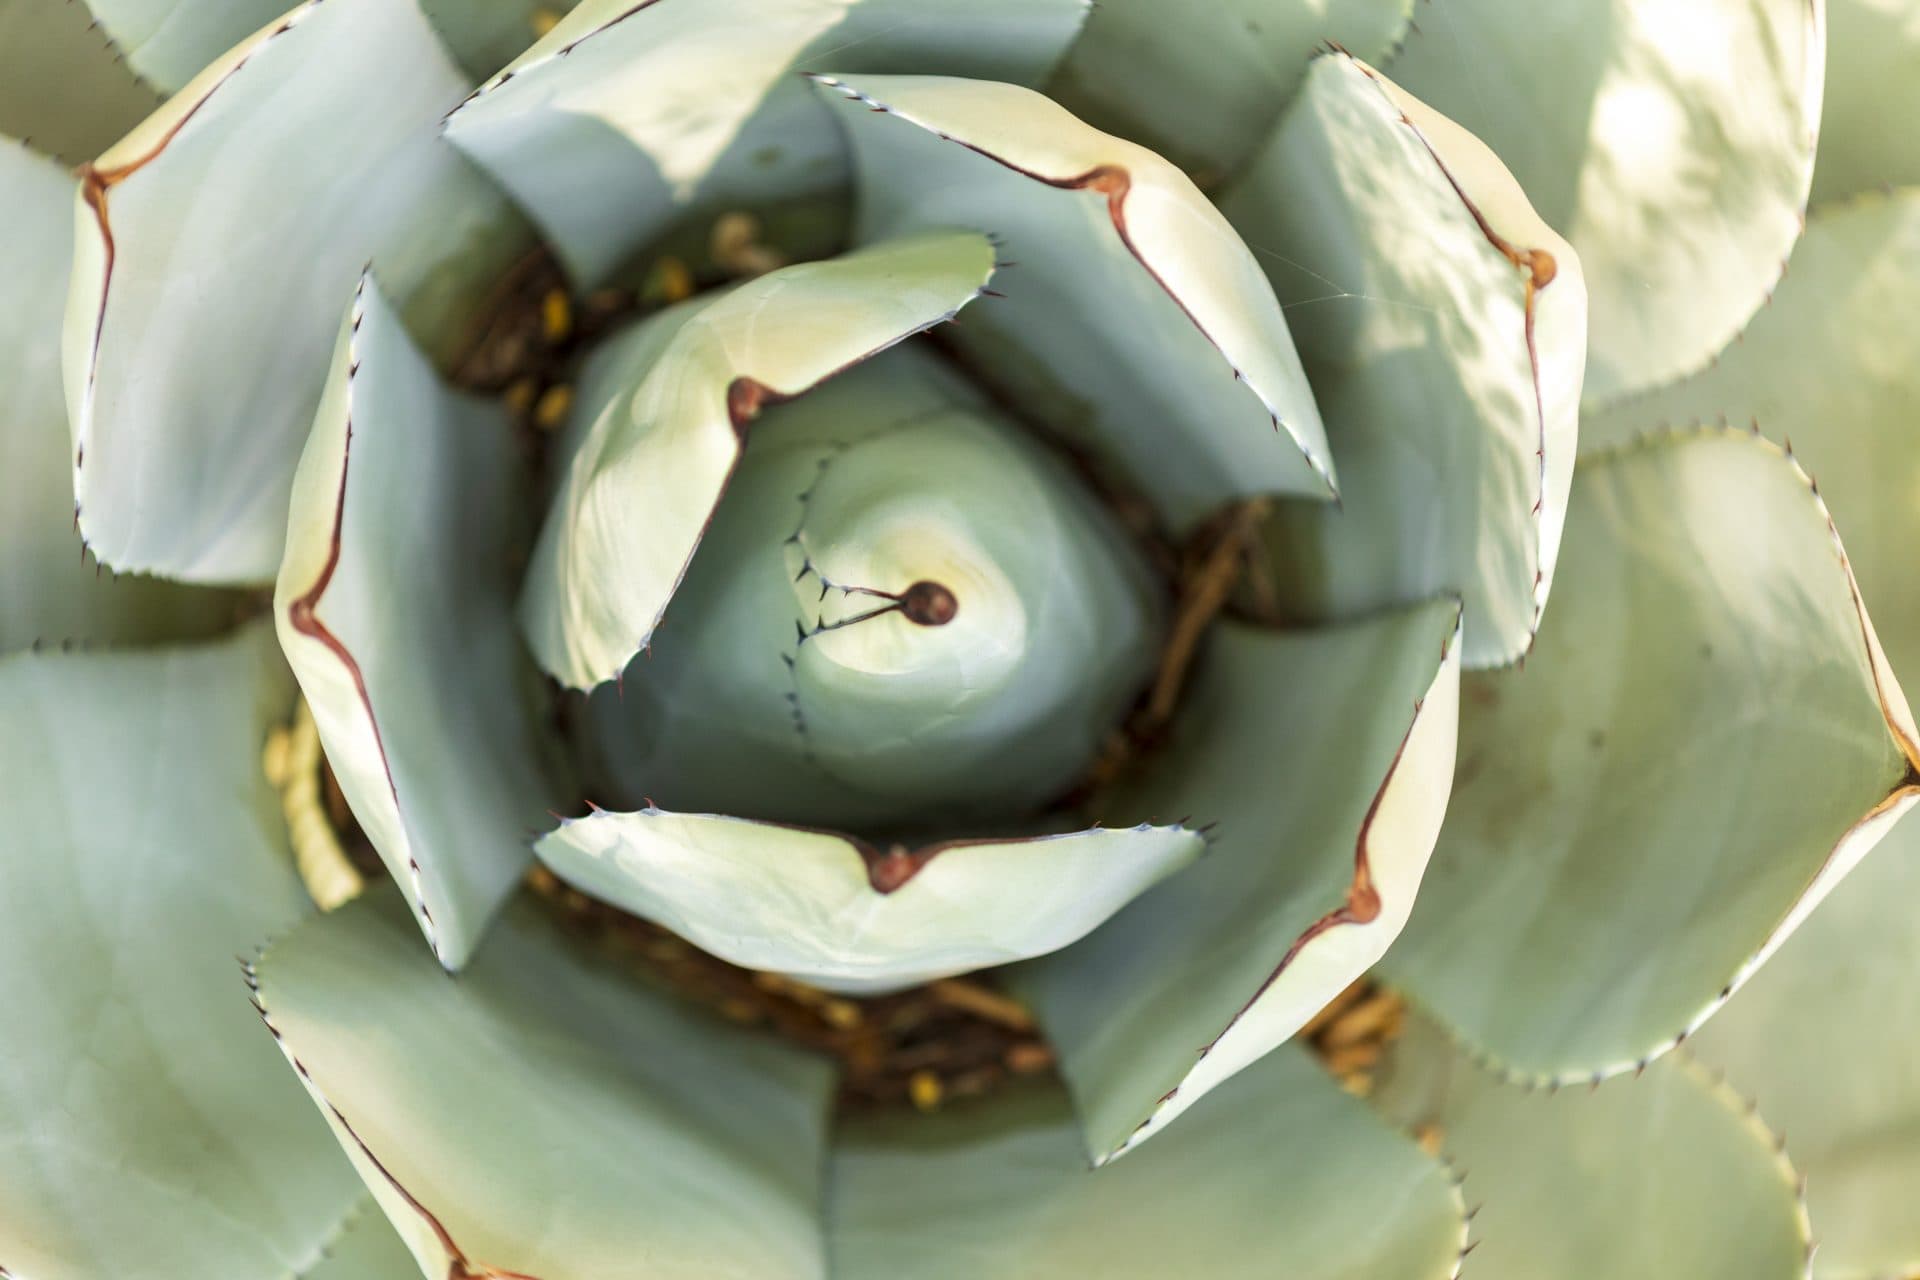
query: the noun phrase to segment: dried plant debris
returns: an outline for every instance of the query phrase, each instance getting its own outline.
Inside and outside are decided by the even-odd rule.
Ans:
[[[734,1022],[762,1028],[833,1057],[841,1067],[840,1101],[845,1108],[910,1105],[929,1111],[951,1100],[982,1095],[1011,1077],[1051,1071],[1054,1060],[1024,1007],[979,976],[941,980],[891,995],[856,999],[832,994],[782,976],[739,968],[709,955],[665,929],[598,902],[562,884],[543,867],[533,869],[529,883],[566,922],[570,931],[606,947],[618,960],[630,962]]]
[[[1348,986],[1307,1023],[1298,1034],[1348,1092],[1365,1098],[1372,1090],[1373,1072],[1388,1045],[1403,1032],[1406,1014],[1404,999],[1365,976]],[[1423,1146],[1439,1143],[1438,1133],[1416,1136]]]

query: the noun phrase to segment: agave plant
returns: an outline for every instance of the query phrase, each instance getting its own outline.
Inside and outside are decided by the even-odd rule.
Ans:
[[[1880,1],[1811,0],[1220,0],[584,0],[566,13],[515,0],[0,1],[0,169],[5,557],[0,558],[0,803],[9,827],[0,954],[0,1274],[14,1279],[721,1276],[1870,1277],[1920,1270],[1914,833],[1920,737],[1894,672],[1920,670],[1920,605],[1900,558],[1919,533],[1920,148],[1901,125],[1920,90],[1920,8]],[[920,1022],[942,1000],[1019,1033],[955,1076],[956,1021]]]

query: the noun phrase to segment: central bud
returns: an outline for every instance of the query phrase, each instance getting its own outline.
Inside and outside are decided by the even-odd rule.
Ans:
[[[937,583],[922,581],[909,587],[899,600],[903,614],[908,620],[924,626],[941,626],[952,620],[958,605],[950,590]]]
[[[1161,617],[1155,582],[1127,535],[1069,468],[918,350],[902,349],[861,366],[793,402],[771,408],[757,424],[712,525],[655,635],[652,653],[632,662],[619,689],[596,692],[589,706],[603,784],[620,802],[840,827],[918,832],[963,822],[1019,821],[1073,787],[1151,673]]]

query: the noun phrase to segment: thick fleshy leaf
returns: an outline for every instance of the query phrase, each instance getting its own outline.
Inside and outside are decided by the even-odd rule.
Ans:
[[[580,0],[421,0],[422,7],[454,57],[473,80],[479,81],[502,70],[577,5]]]
[[[1467,1227],[1453,1175],[1344,1095],[1304,1052],[1282,1049],[1222,1089],[1174,1133],[1134,1158],[1095,1172],[1087,1170],[1069,1100],[1051,1085],[1028,1085],[933,1116],[885,1113],[850,1121],[834,1153],[828,1211],[836,1274],[848,1280],[969,1280],[985,1276],[1043,1280],[1078,1280],[1082,1277],[1263,1276],[1448,1280],[1457,1274]]]
[[[514,511],[522,465],[504,409],[443,387],[370,277],[366,277],[343,324],[325,394],[295,479],[285,557],[275,598],[275,620],[346,798],[396,881],[404,887],[429,943],[447,968],[460,968],[528,862],[528,836],[548,824],[549,787],[543,777],[529,683],[512,617]]]
[[[100,1276],[248,1280],[294,1272],[314,1258],[359,1191],[238,997],[233,955],[311,911],[295,872],[277,797],[259,767],[265,735],[290,709],[293,687],[265,626],[218,644],[142,655],[21,653],[0,660],[0,822],[7,831],[0,886],[8,920],[0,933],[0,1016],[7,1043],[0,1070],[0,1272],[26,1280],[96,1280]]]
[[[365,1181],[427,1275],[579,1276],[738,1277],[821,1277],[824,1265],[818,1210],[831,1072],[823,1061],[733,1028],[633,983],[583,955],[527,900],[508,909],[485,948],[458,981],[450,981],[420,952],[401,902],[382,893],[315,919],[269,948],[253,970],[262,1016]]]
[[[994,236],[1017,266],[995,278],[1003,297],[969,317],[950,339],[991,383],[1141,491],[1169,525],[1185,530],[1237,497],[1281,493],[1331,499],[1334,481],[1324,430],[1281,309],[1253,254],[1189,179],[1158,155],[1087,126],[1045,97],[1015,86],[933,77],[819,77],[823,90],[836,96],[854,149],[861,237],[870,239],[936,227],[969,226]]]
[[[798,70],[920,71],[1038,84],[1085,17],[1086,0],[651,0],[586,0],[533,47],[480,87],[447,121],[448,137],[494,175],[542,225],[578,284],[595,284],[674,223],[736,207],[785,203],[843,191],[847,174],[844,144],[829,114],[794,73]]]
[[[1908,124],[1920,114],[1920,78],[1913,71],[1920,63],[1920,8],[1910,0],[1825,0],[1828,27],[1827,86],[1811,197],[1816,206],[1882,186],[1920,183],[1920,133]],[[1800,251],[1796,249],[1793,269],[1798,272]]]
[[[1573,468],[1586,337],[1586,295],[1579,262],[1566,242],[1541,222],[1498,159],[1458,127],[1405,94],[1364,64],[1336,53],[1319,60],[1270,141],[1221,199],[1221,208],[1258,251],[1283,307],[1313,309],[1299,341],[1340,467],[1342,505],[1285,503],[1268,529],[1271,558],[1287,607],[1310,616],[1347,616],[1448,592],[1464,601],[1464,661],[1469,667],[1495,665],[1520,657],[1530,643],[1550,591]]]
[[[1912,550],[1920,541],[1920,444],[1913,432],[1920,419],[1920,190],[1908,189],[1816,209],[1773,303],[1711,370],[1595,419],[1594,434],[1614,438],[1646,423],[1725,415],[1791,435],[1799,458],[1818,478],[1898,673],[1920,671],[1920,599],[1911,570]],[[1907,820],[1829,898],[1744,990],[1699,1033],[1701,1057],[1726,1068],[1793,1140],[1796,1158],[1807,1172],[1817,1239],[1816,1275],[1838,1277],[1894,1275],[1920,1268],[1920,1239],[1910,1205],[1920,1172],[1920,1094],[1913,1093],[1912,1047],[1920,1022],[1912,909],[1920,860],[1920,828]]]
[[[950,318],[983,290],[994,269],[993,247],[979,234],[949,232],[904,238],[831,260],[791,266],[749,282],[712,301],[696,301],[648,320],[601,357],[606,399],[581,399],[570,451],[555,463],[562,480],[536,547],[521,602],[521,622],[537,661],[564,684],[582,689],[612,678],[647,644],[703,535],[738,460],[747,430],[766,403],[792,397],[909,336]]]
[[[757,425],[694,559],[645,655],[629,663],[617,684],[596,689],[582,723],[595,752],[594,797],[620,808],[731,814],[837,829],[962,833],[1003,830],[1008,816],[1044,809],[1081,783],[1152,673],[1159,649],[1161,590],[1133,542],[1076,475],[918,340],[910,340],[787,403],[771,406]],[[948,606],[939,619],[911,606],[938,597]],[[598,396],[596,369],[580,385]]]
[[[1464,1197],[1476,1206],[1470,1274],[1490,1280],[1538,1280],[1542,1277],[1724,1277],[1742,1280],[1798,1280],[1806,1274],[1810,1237],[1795,1170],[1781,1153],[1778,1140],[1739,1096],[1683,1054],[1653,1065],[1642,1078],[1548,1094],[1499,1080],[1453,1048],[1435,1024],[1417,1018],[1390,1051],[1371,1094],[1376,1107],[1411,1130],[1429,1136],[1462,1172]]]
[[[40,642],[165,640],[211,635],[236,618],[236,602],[224,593],[106,575],[86,557],[74,520],[66,418],[59,371],[59,336],[71,249],[74,182],[54,164],[0,137],[0,203],[10,219],[0,243],[0,278],[7,282],[7,305],[0,317],[0,519],[0,653]]]
[[[1096,1161],[1137,1145],[1215,1087],[1289,1038],[1324,1004],[1379,959],[1405,921],[1443,816],[1454,766],[1459,658],[1457,605],[1442,601],[1358,624],[1291,633],[1220,623],[1201,654],[1169,741],[1139,780],[1100,804],[1101,817],[1219,823],[1210,855],[1120,913],[1075,947],[1012,970],[1008,978],[1032,1006],[1057,1050]]]
[[[139,80],[107,35],[94,26],[86,5],[76,0],[0,0],[0,135],[24,139],[43,153],[73,164],[100,152],[160,105],[161,95]]]
[[[1099,0],[1048,88],[1048,94],[1097,127],[1140,142],[1183,166],[1203,184],[1233,174],[1258,146],[1275,117],[1300,86],[1310,58],[1330,44],[1370,60],[1386,56],[1408,32],[1414,0],[1220,0],[1170,6],[1163,0]]]
[[[309,1269],[299,1273],[295,1280],[419,1280],[419,1268],[408,1249],[370,1194],[363,1196],[352,1209],[337,1234],[324,1245],[322,1259]]]
[[[1897,673],[1920,673],[1920,595],[1912,571],[1912,554],[1920,540],[1920,304],[1920,187],[1869,195],[1815,212],[1774,301],[1709,370],[1589,419],[1582,428],[1594,443],[1620,442],[1656,425],[1727,420],[1790,439],[1801,462],[1817,479],[1847,546],[1851,563],[1877,619]]]
[[[269,582],[278,563],[292,472],[324,379],[339,303],[370,256],[423,335],[438,348],[520,231],[500,196],[435,134],[437,121],[466,83],[412,0],[310,0],[214,62],[160,111],[83,170],[74,275],[66,322],[64,368],[75,441],[73,461],[82,532],[104,563],[201,582]]]
[[[1201,834],[1181,826],[1096,829],[1052,836],[948,841],[916,848],[879,846],[839,833],[712,815],[672,813],[653,808],[629,813],[597,812],[541,837],[535,851],[556,874],[584,892],[667,927],[713,954],[745,967],[780,972],[828,989],[861,993],[882,991],[1054,951],[1082,937],[1150,886],[1192,862],[1205,848]]]
[[[1913,802],[1915,734],[1907,704],[1881,653],[1826,511],[1804,474],[1774,446],[1742,431],[1709,429],[1649,440],[1582,462],[1568,527],[1562,588],[1525,669],[1478,676],[1462,690],[1467,710],[1453,805],[1413,920],[1383,966],[1391,979],[1512,1076],[1545,1081],[1596,1078],[1634,1068],[1688,1036],[1747,977]]]
[[[1913,1213],[1914,1189],[1920,1185],[1920,1081],[1913,1070],[1920,1048],[1920,931],[1914,928],[1914,904],[1920,900],[1920,823],[1902,822],[1690,1044],[1690,1049],[1754,1097],[1769,1121],[1791,1137],[1794,1161],[1807,1176],[1807,1195],[1818,1246],[1814,1273],[1825,1280],[1911,1275],[1920,1270],[1920,1222]]]
[[[171,94],[183,87],[207,64],[285,11],[287,0],[223,0],[217,4],[191,0],[85,0],[100,28],[115,42],[134,71],[145,81]],[[490,75],[530,45],[538,35],[533,18],[542,11],[553,15],[570,7],[570,0],[420,0],[421,7],[464,70],[473,79]]]
[[[1584,266],[1590,296],[1591,338],[1585,391],[1590,401],[1603,402],[1701,368],[1746,322],[1769,294],[1798,235],[1809,187],[1824,72],[1823,7],[1808,0],[1573,0],[1546,6],[1531,0],[1453,0],[1428,7],[1391,70],[1397,83],[1486,142],[1501,157],[1540,214],[1572,243]]]
[[[68,7],[89,9],[99,30],[115,44],[133,73],[167,95],[177,92],[220,55],[284,13],[289,6],[286,0],[223,0],[219,3],[205,3],[194,0],[82,0]]]

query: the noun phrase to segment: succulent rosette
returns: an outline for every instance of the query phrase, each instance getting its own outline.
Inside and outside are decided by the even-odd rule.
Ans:
[[[0,1],[2,241],[0,812],[3,816],[0,1275],[15,1279],[720,1276],[1869,1277],[1919,1269],[1913,825],[1920,738],[1895,674],[1920,665],[1920,600],[1903,573],[1920,505],[1920,149],[1897,123],[1920,87],[1920,9],[1889,0],[1434,0],[590,0],[556,11],[513,0]],[[970,1075],[940,1074],[960,1032],[915,1029],[933,999],[1027,1035]],[[880,1100],[847,1092],[884,1040],[912,1069]],[[754,997],[713,1000],[679,974],[691,964]]]

